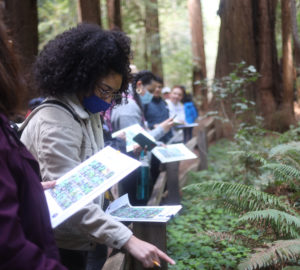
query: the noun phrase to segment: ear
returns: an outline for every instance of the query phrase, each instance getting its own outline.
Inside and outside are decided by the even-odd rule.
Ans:
[[[141,86],[143,85],[141,80],[138,80],[136,84],[136,89],[143,87]]]

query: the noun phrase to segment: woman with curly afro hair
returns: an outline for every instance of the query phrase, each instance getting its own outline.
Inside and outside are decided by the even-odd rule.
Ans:
[[[57,179],[103,148],[103,133],[99,113],[108,109],[112,103],[120,103],[123,94],[127,96],[127,90],[129,77],[130,40],[124,33],[116,31],[106,31],[95,25],[81,24],[59,35],[53,40],[48,43],[37,58],[33,72],[36,84],[46,101],[32,112],[22,126],[23,131],[21,139],[39,163],[43,182]],[[157,261],[161,258],[173,264],[173,260],[154,246],[135,237],[128,228],[105,214],[101,207],[103,200],[102,196],[97,202],[91,202],[55,229],[56,242],[59,248],[62,261],[69,269],[100,269],[106,257],[106,248],[102,244],[116,249],[124,248],[143,263],[144,267],[154,267],[153,261]]]

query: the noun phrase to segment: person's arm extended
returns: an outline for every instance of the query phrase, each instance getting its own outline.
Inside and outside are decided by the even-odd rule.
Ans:
[[[175,261],[170,258],[169,256],[159,249],[153,245],[147,242],[143,241],[139,239],[134,236],[132,236],[124,246],[125,249],[133,256],[142,263],[144,267],[149,268],[151,268],[155,266],[155,262],[160,263],[160,259],[162,259],[171,264],[175,264]]]
[[[20,218],[18,214],[19,206],[22,202],[18,201],[18,188],[14,179],[8,168],[2,159],[0,159],[0,166],[1,170],[0,177],[0,226],[1,230],[0,245],[0,269],[5,270],[17,269],[28,270],[36,270],[40,269],[51,270],[67,270],[59,262],[54,259],[48,258],[39,247],[27,239],[22,227]],[[32,211],[36,211],[33,208]],[[33,226],[32,230],[34,230]]]

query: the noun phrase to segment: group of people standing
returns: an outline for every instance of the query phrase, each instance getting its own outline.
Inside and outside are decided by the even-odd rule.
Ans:
[[[110,108],[114,107],[111,111],[111,123],[112,132],[136,123],[146,128],[159,141],[168,142],[175,119],[185,121],[174,104],[174,110],[177,116],[172,118],[172,106],[167,109],[165,101],[160,97],[161,93],[162,81],[150,72],[138,72],[131,80],[130,73],[130,40],[124,33],[117,31],[106,31],[95,25],[81,24],[59,35],[47,44],[36,59],[32,72],[32,81],[43,98],[44,102],[32,111],[21,126],[21,142],[8,122],[21,109],[26,87],[24,79],[11,45],[8,41],[5,28],[1,22],[0,33],[0,199],[0,269],[59,269],[84,270],[101,269],[107,257],[107,247],[126,250],[146,267],[151,267],[162,259],[172,264],[176,263],[163,252],[154,246],[135,237],[127,226],[114,220],[103,212],[104,197],[101,196],[81,209],[75,214],[52,231],[43,190],[53,186],[56,180],[100,150],[105,146],[102,123],[100,117]]]

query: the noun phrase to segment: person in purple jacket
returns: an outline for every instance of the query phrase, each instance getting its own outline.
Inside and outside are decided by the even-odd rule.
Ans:
[[[60,264],[59,259],[58,251],[56,247],[50,223],[49,214],[42,186],[40,182],[39,165],[18,138],[14,131],[10,126],[10,118],[17,113],[21,103],[21,97],[24,93],[24,81],[18,69],[16,58],[12,51],[5,32],[4,27],[0,21],[0,270],[16,270],[20,269],[25,270],[61,270],[66,268]]]

